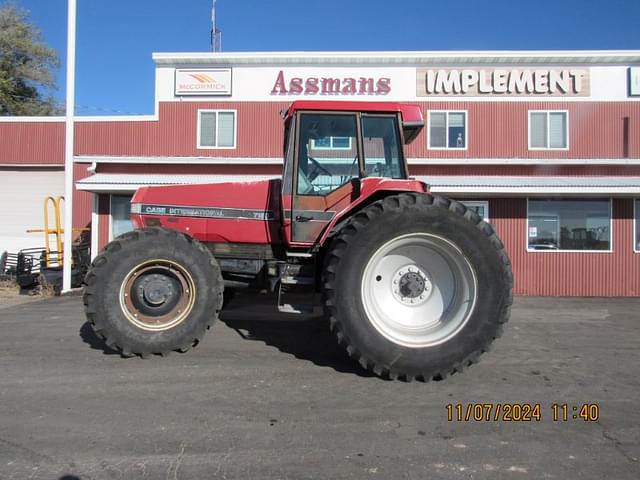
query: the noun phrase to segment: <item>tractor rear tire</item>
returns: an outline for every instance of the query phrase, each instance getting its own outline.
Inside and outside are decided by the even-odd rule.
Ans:
[[[403,193],[389,196],[370,205],[354,215],[333,239],[325,259],[323,282],[323,298],[325,311],[332,331],[351,357],[379,376],[392,379],[419,380],[442,379],[475,363],[479,357],[502,332],[502,325],[508,321],[512,300],[513,279],[510,262],[503,245],[490,225],[462,204],[442,197],[415,193]]]
[[[222,305],[224,287],[220,269],[211,252],[197,240],[176,231],[159,228],[147,228],[126,233],[109,243],[94,260],[85,278],[84,296],[85,313],[95,332],[111,348],[119,350],[123,356],[160,354],[166,355],[175,350],[183,352],[196,345],[217,318]]]

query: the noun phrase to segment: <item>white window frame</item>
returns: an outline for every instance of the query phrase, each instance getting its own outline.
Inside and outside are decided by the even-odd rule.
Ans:
[[[528,143],[528,150],[533,151],[568,151],[570,143],[569,132],[570,134],[569,120],[569,110],[528,110],[528,123],[527,127]],[[565,134],[566,140],[566,147],[532,147],[531,142],[531,115],[534,113],[547,113],[547,122],[546,135],[547,145],[550,145],[550,127],[549,116],[553,113],[564,113],[566,117],[566,130]]]
[[[537,200],[546,199],[543,197],[526,197],[526,219],[525,242],[525,248],[528,253],[584,253],[607,254],[612,254],[613,252],[614,237],[613,224],[613,197],[599,197],[598,199],[606,198],[609,202],[609,218],[610,240],[610,246],[608,250],[575,250],[551,249],[547,250],[537,249],[529,249],[529,220],[530,216],[529,209],[529,200]],[[575,197],[575,200],[586,199],[591,199],[594,197]],[[567,198],[561,198],[557,200],[571,200]]]
[[[636,232],[637,232],[636,228],[638,227],[637,222],[637,211],[638,203],[640,203],[640,198],[633,198],[633,228],[632,239],[633,245],[632,245],[634,254],[635,253],[640,253],[640,250],[637,248],[638,246],[636,239]]]
[[[486,200],[482,201],[478,200],[469,201],[461,200],[460,202],[467,207],[483,207],[485,211],[485,216],[482,218],[485,222],[490,223],[489,203],[490,202]]]
[[[237,148],[237,127],[238,121],[237,110],[233,109],[197,109],[197,149],[208,150],[232,150]],[[216,113],[216,129],[218,129],[219,124],[218,117],[220,113],[234,113],[233,138],[233,146],[205,146],[201,145],[201,123],[202,113]],[[216,131],[216,144],[219,138],[218,131]]]
[[[337,150],[348,151],[352,149],[352,137],[340,137],[330,136],[330,146],[328,147],[316,146],[316,139],[311,139],[311,150]],[[337,147],[333,146],[334,138],[346,138],[350,141],[348,147]]]
[[[430,150],[462,151],[468,151],[468,135],[469,125],[468,110],[428,110],[427,141],[427,149]],[[450,113],[464,113],[465,123],[465,133],[464,146],[463,148],[453,147],[448,147],[449,143],[449,122],[448,118]],[[446,134],[445,139],[445,147],[431,147],[431,113],[446,113],[446,121],[445,130]]]

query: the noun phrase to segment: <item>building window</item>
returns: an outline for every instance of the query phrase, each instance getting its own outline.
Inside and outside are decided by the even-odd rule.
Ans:
[[[331,136],[318,139],[311,139],[311,150],[351,150],[352,146],[352,137],[335,137]]]
[[[640,200],[636,199],[634,202],[634,250],[636,253],[640,253]]]
[[[540,149],[544,150],[553,149],[568,149],[568,111],[529,111],[529,150],[535,150]]]
[[[465,205],[468,209],[473,211],[479,215],[485,222],[489,222],[489,206],[488,201],[462,201],[461,203]]]
[[[198,110],[197,143],[197,147],[201,149],[211,149],[215,148],[222,149],[231,149],[236,147],[236,111],[228,110]]]
[[[611,230],[612,220],[610,199],[528,199],[528,223],[527,227],[528,245],[529,251],[611,251]]]
[[[111,239],[115,238],[129,231],[133,230],[133,225],[130,219],[131,195],[111,195],[111,204],[110,208],[111,218]]]
[[[429,111],[429,130],[428,149],[467,149],[467,113],[464,111]]]

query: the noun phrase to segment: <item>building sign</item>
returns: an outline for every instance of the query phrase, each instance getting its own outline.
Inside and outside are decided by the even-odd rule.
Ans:
[[[590,73],[588,69],[568,68],[564,69],[556,68],[547,69],[535,68],[503,69],[496,68],[476,69],[457,69],[453,68],[439,69],[416,68],[417,81],[416,95],[420,97],[431,96],[565,96],[590,96]]]
[[[355,76],[310,76],[287,76],[284,71],[280,69],[270,92],[271,96],[309,96],[320,95],[343,96],[355,96],[368,95],[381,96],[388,95],[391,91],[391,79],[387,77]]]
[[[629,67],[629,96],[640,96],[640,67]]]
[[[231,95],[232,87],[232,68],[223,68],[219,69],[175,69],[175,96],[188,95]]]

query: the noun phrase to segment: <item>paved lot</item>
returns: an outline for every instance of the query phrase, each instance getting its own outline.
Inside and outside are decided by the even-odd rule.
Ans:
[[[199,347],[187,354],[146,360],[123,359],[104,348],[84,322],[80,297],[54,298],[0,309],[0,479],[225,478],[511,479],[576,478],[640,479],[640,299],[517,299],[510,325],[491,353],[469,370],[441,382],[409,383],[382,381],[359,370],[336,348],[320,323],[275,315],[268,299],[239,296]],[[541,422],[448,422],[446,404],[513,402],[541,403]],[[553,422],[551,403],[598,403],[601,416],[597,422]]]

